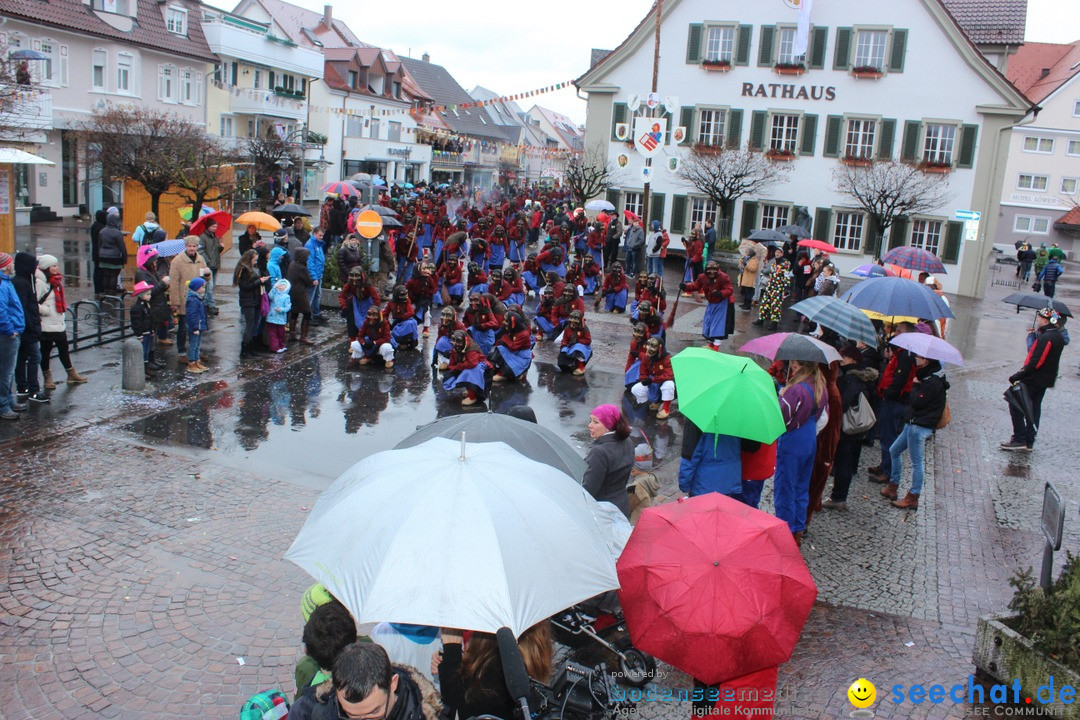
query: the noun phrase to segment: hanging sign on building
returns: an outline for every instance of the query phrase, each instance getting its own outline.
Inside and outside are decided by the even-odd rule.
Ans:
[[[647,157],[652,157],[660,153],[663,148],[665,135],[667,131],[667,118],[637,118],[634,122],[634,131],[633,136],[635,147],[640,155]]]

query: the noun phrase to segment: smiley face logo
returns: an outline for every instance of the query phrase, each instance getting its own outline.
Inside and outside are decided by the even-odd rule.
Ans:
[[[873,704],[876,698],[876,689],[874,685],[864,678],[858,678],[848,689],[848,697],[851,704],[857,708],[863,709],[868,707]]]

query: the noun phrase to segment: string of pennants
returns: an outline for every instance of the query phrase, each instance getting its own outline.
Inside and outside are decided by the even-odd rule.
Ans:
[[[488,100],[478,100],[470,102],[446,105],[437,105],[429,108],[425,108],[424,112],[439,114],[455,113],[461,110],[488,106],[530,98],[571,87],[573,81],[566,81],[521,93],[493,98]],[[312,106],[312,111],[335,114],[360,115],[371,116],[371,110],[358,110]],[[375,116],[382,116],[411,113],[412,108],[396,108],[375,110]]]

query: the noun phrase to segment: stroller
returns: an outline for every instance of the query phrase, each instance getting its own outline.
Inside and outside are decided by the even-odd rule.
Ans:
[[[656,663],[654,658],[633,647],[616,594],[612,591],[574,606],[552,617],[551,622],[556,640],[570,648],[573,660],[590,667],[611,659],[612,654],[617,660],[619,669],[615,674],[617,679],[635,687],[644,687],[655,677]]]

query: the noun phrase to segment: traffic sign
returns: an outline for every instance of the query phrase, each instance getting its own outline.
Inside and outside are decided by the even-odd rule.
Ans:
[[[972,221],[979,221],[981,218],[981,212],[970,210],[955,210],[955,217],[957,220]]]
[[[356,223],[357,230],[364,238],[371,239],[376,237],[382,232],[383,226],[382,218],[375,210],[367,210],[360,213],[357,218]]]

